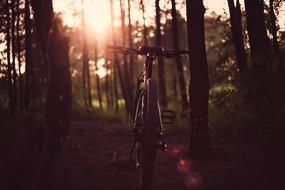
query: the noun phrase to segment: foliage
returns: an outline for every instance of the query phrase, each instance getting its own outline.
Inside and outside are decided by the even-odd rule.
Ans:
[[[284,117],[282,115],[285,110],[285,106],[283,98],[284,96],[284,78],[278,75],[278,73],[272,73],[268,72],[261,75],[257,75],[251,71],[246,72],[248,73],[239,74],[237,72],[233,80],[215,85],[210,92],[210,109],[209,107],[210,120],[215,130],[222,133],[226,136],[238,133],[242,135],[257,135],[280,134],[285,132],[282,125],[285,121]]]
[[[235,134],[248,135],[282,134],[284,131],[281,124],[285,122],[285,118],[281,116],[284,112],[284,78],[278,69],[279,58],[277,54],[273,59],[267,60],[260,60],[257,56],[253,59],[264,62],[268,66],[266,71],[262,72],[257,71],[249,65],[249,69],[242,73],[238,72],[235,61],[235,53],[232,42],[229,24],[229,20],[220,17],[218,20],[221,24],[221,35],[224,42],[209,49],[208,53],[211,59],[211,51],[216,55],[218,54],[216,64],[209,62],[209,70],[211,86],[210,92],[209,111],[210,123],[213,130],[228,136]],[[281,56],[283,57],[284,52],[283,37],[280,38]],[[246,34],[246,30],[244,30],[244,34]],[[242,22],[245,22],[244,17]]]

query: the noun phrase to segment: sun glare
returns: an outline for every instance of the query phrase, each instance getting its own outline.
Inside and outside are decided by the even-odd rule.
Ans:
[[[103,35],[110,25],[111,20],[109,0],[54,0],[53,4],[55,12],[60,12],[62,16],[64,24],[70,27],[78,27],[81,25],[82,7],[84,10],[85,22],[88,28],[95,31],[101,35]],[[227,7],[224,0],[223,0],[218,3],[211,0],[206,0],[205,5],[209,10],[208,12],[214,11],[218,13],[218,14],[222,14]],[[142,13],[139,9],[138,3],[133,3],[131,0],[131,8],[132,22],[138,21],[142,22]],[[145,0],[145,5],[147,24],[151,24],[150,20],[152,20],[155,13],[153,6],[153,2],[149,0]],[[121,24],[120,17],[120,5],[119,1],[113,1],[115,22],[115,25],[118,26]],[[185,9],[186,7],[180,6],[179,8],[182,12],[182,16],[186,17]],[[127,6],[127,0],[125,0],[124,3],[125,10],[127,11]],[[181,3],[182,0],[176,1]],[[126,16],[128,15],[126,11]]]
[[[110,24],[110,12],[109,1],[95,0],[60,0],[54,0],[53,4],[55,12],[60,12],[63,19],[64,24],[70,27],[79,27],[82,23],[82,8],[84,11],[84,15],[86,26],[92,30],[96,31],[98,33],[103,34]]]
[[[109,0],[53,0],[53,5],[55,12],[61,13],[63,20],[64,24],[70,27],[80,27],[82,20],[82,8],[84,8],[85,22],[90,33],[95,32],[100,36],[105,35],[110,26],[111,19],[110,8]],[[224,15],[225,11],[228,15],[228,8],[226,0],[205,0],[204,3],[207,10],[205,15],[211,15],[211,12],[214,11],[218,14]],[[145,0],[146,22],[147,25],[153,24],[154,14],[155,16],[154,1],[152,0]],[[139,9],[139,4],[132,1],[131,7],[132,23],[138,21],[142,24],[142,13]],[[121,26],[120,13],[120,5],[119,1],[113,1],[114,11],[114,23],[116,27]],[[179,6],[177,7],[181,12],[184,17],[186,17],[186,9],[185,4],[182,4],[183,0],[177,0]],[[283,26],[284,21],[285,17],[281,17],[279,20],[280,25]],[[124,6],[126,11],[127,11],[127,0],[125,0]],[[284,13],[284,7],[280,12]],[[242,9],[244,6],[242,2]],[[126,19],[126,24],[128,22]]]
[[[85,19],[87,24],[90,25],[91,29],[93,29],[97,32],[101,34],[106,30],[110,24],[110,20],[109,5],[108,1],[96,0],[98,1],[90,0],[85,0],[84,3],[84,11]]]
[[[98,69],[99,70],[95,71],[95,75],[96,74],[100,77],[98,78],[102,78],[105,77],[108,73],[104,65],[105,65],[105,61],[107,61],[103,58],[101,58],[97,61],[97,65]]]

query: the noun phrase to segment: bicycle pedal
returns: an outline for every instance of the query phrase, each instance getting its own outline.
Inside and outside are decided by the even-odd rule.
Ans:
[[[170,110],[162,110],[161,115],[162,123],[165,124],[173,124],[175,122],[176,118],[176,113],[174,111]]]

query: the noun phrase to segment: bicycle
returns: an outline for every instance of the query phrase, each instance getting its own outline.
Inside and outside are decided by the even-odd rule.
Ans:
[[[116,53],[141,55],[146,57],[143,72],[142,78],[139,78],[136,83],[137,87],[135,101],[135,112],[133,120],[133,127],[132,132],[134,135],[134,139],[129,158],[130,164],[132,161],[133,149],[136,147],[136,166],[139,170],[139,184],[141,190],[150,190],[152,185],[153,175],[154,168],[156,164],[156,152],[159,147],[163,152],[167,150],[167,145],[165,142],[165,131],[162,124],[168,123],[172,123],[175,118],[175,112],[168,110],[161,112],[158,99],[158,85],[156,80],[152,76],[154,60],[159,56],[170,58],[184,54],[189,54],[189,50],[165,50],[160,47],[141,46],[138,50],[134,49],[117,46],[107,46],[107,48],[112,49]],[[140,88],[140,83],[144,83],[144,87]],[[162,118],[167,119],[164,122]]]

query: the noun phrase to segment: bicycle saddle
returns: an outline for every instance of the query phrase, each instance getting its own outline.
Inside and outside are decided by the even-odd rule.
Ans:
[[[154,47],[144,45],[139,48],[139,53],[145,55],[149,54],[157,56],[163,56],[164,54],[164,49],[162,47],[152,46]]]

